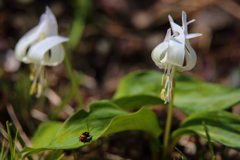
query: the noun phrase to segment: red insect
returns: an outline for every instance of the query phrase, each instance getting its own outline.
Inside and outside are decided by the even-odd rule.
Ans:
[[[87,124],[88,132],[83,132],[79,138],[79,141],[84,142],[84,144],[88,142],[91,142],[92,140],[93,135],[92,137],[90,134],[90,132],[94,127],[89,131],[89,127],[87,122]]]

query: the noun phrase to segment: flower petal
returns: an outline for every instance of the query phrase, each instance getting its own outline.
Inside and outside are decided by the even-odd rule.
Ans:
[[[177,71],[181,72],[187,70],[191,70],[196,64],[197,60],[197,56],[195,50],[192,48],[188,39],[186,39],[186,48],[188,49],[185,49],[186,53],[185,56],[186,54],[186,66],[182,67],[177,66],[176,69]]]
[[[196,21],[194,20],[196,19],[193,19],[189,21],[188,20],[187,25],[188,25]]]
[[[40,40],[40,38],[46,25],[46,21],[41,20],[38,25],[25,34],[17,43],[15,47],[15,54],[18,60],[22,61],[26,63],[29,63],[29,61],[26,56],[27,49],[28,49],[31,44],[35,43]]]
[[[180,42],[181,43],[185,43],[185,34],[181,26],[180,26],[173,22],[169,23],[171,24],[171,27],[174,33],[174,38]]]
[[[161,61],[165,56],[167,52],[168,48],[168,42],[163,42],[161,43],[154,48],[151,54],[152,59],[156,64],[157,66],[162,67],[165,65],[161,64]]]
[[[182,11],[182,28],[184,32],[184,34],[188,34],[187,21],[187,16],[185,11]]]
[[[193,34],[188,34],[186,35],[186,39],[189,39],[201,36],[203,35],[200,33],[191,33]]]
[[[49,8],[50,7],[46,7],[46,9],[45,13],[41,15],[40,21],[38,25],[25,34],[18,42],[16,45],[15,50],[16,57],[21,61],[22,61],[25,63],[30,63],[29,59],[28,59],[26,54],[27,50],[30,46],[38,41],[40,41],[42,36],[44,35],[46,37],[56,35],[58,35],[57,22],[55,17]]]
[[[48,55],[50,54],[45,54],[44,57],[43,65],[54,66],[55,66],[62,62],[64,58],[65,54],[65,51],[62,44],[59,44],[57,45],[52,48],[51,47],[51,51],[49,50],[51,52],[51,56]]]
[[[54,66],[62,62],[64,55],[64,50],[61,44],[63,42],[65,42],[69,40],[69,39],[64,37],[58,36],[50,36],[52,37],[48,37],[41,41],[31,46],[27,54],[28,59],[32,62],[37,64]],[[47,51],[52,52],[47,55]],[[51,51],[48,50],[52,49],[51,50]]]
[[[171,29],[170,27],[167,31],[164,41],[167,42],[170,40],[171,36]]]
[[[168,46],[168,52],[164,58],[161,62],[163,63],[170,64],[178,66],[182,66],[184,61],[185,51],[185,41],[183,41],[184,43],[179,42],[177,39],[173,38],[172,37],[169,41]]]
[[[42,14],[41,19],[42,21],[42,19],[46,21],[47,25],[45,32],[46,33],[44,33],[46,37],[51,36],[58,35],[58,27],[56,19],[54,15],[48,6],[46,6],[46,10],[44,14]]]

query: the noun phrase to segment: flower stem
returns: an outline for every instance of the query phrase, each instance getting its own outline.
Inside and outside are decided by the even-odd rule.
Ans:
[[[168,112],[166,126],[164,136],[163,152],[163,158],[165,159],[167,155],[167,150],[169,141],[169,137],[171,128],[172,121],[173,107],[173,103],[169,103],[168,106]]]
[[[172,122],[173,109],[174,93],[174,87],[172,90],[172,103],[169,102],[168,105],[168,111],[166,124],[164,136],[163,151],[163,159],[166,159],[169,152],[168,151],[169,143],[169,139],[170,133]],[[176,77],[176,73],[175,70],[172,72],[175,72],[174,75],[173,79],[174,78]],[[172,82],[175,83],[175,81]],[[175,86],[175,84],[172,85]]]
[[[70,77],[71,83],[73,87],[74,89],[75,87],[75,92],[76,96],[75,97],[79,105],[80,109],[84,109],[84,104],[83,106],[82,98],[80,92],[78,88],[78,83],[77,83],[73,73],[73,70],[69,60],[68,54],[65,54],[65,59],[64,59],[67,69],[68,73]]]

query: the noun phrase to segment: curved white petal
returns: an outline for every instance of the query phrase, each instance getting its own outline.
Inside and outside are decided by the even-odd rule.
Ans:
[[[25,63],[31,63],[26,54],[28,48],[33,44],[41,40],[42,36],[48,37],[49,36],[58,35],[57,23],[56,19],[54,15],[49,8],[50,7],[46,7],[46,9],[45,13],[41,15],[40,21],[38,25],[25,34],[17,43],[15,49],[15,54],[17,58]]]
[[[191,46],[189,40],[186,40],[186,48],[188,49],[185,49],[186,53],[185,56],[186,54],[186,66],[182,67],[177,66],[176,69],[176,70],[180,72],[188,70],[191,70],[196,64],[197,60],[197,56],[195,51]]]
[[[168,48],[168,42],[163,42],[161,43],[154,48],[151,54],[152,59],[156,64],[157,65],[160,67],[164,66],[166,64],[161,64],[161,61],[165,56],[167,52]]]
[[[65,54],[65,51],[62,44],[59,44],[57,45],[52,48],[51,49],[51,55],[49,58],[49,54],[45,54],[44,57],[43,63],[41,64],[51,66],[55,66],[62,62],[64,58]]]
[[[185,35],[183,30],[182,27],[173,22],[169,23],[171,24],[171,27],[173,31],[175,34],[174,35],[175,37],[173,38],[175,38],[182,43],[183,43],[185,39]]]
[[[54,15],[48,6],[46,6],[46,10],[44,14],[42,14],[41,19],[42,21],[42,19],[46,21],[47,25],[45,32],[46,37],[51,36],[58,35],[58,27],[56,19]]]
[[[46,21],[40,21],[38,25],[25,34],[17,43],[15,47],[15,54],[18,60],[22,61],[26,63],[29,63],[29,61],[26,56],[27,48],[28,50],[29,46],[35,43],[40,40],[40,38],[44,30],[46,25]]]
[[[32,62],[37,64],[54,66],[62,62],[64,55],[64,53],[61,43],[64,42],[68,41],[69,39],[64,37],[58,36],[51,36],[53,37],[48,37],[41,41],[31,46],[27,54],[28,59]],[[51,48],[51,52],[49,58],[48,55],[45,55]]]
[[[161,62],[163,63],[170,64],[178,66],[182,66],[184,61],[185,51],[185,43],[182,43],[175,39],[176,38],[172,38],[169,40],[168,47],[168,52],[165,56],[163,60]]]

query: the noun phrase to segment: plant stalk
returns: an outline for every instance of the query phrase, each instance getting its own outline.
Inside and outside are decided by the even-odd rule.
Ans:
[[[168,155],[169,140],[171,128],[172,122],[173,109],[174,95],[174,87],[172,90],[172,103],[169,102],[168,105],[168,109],[167,118],[165,130],[164,135],[163,150],[163,159],[166,159]],[[173,79],[175,79],[176,75],[175,69],[173,72],[174,72],[174,76]],[[175,83],[175,80],[172,82]],[[175,86],[175,84],[172,85]],[[169,83],[168,85],[170,85]]]
[[[167,155],[168,149],[167,150],[169,143],[169,139],[171,127],[172,121],[173,108],[173,104],[171,103],[168,104],[168,109],[167,120],[165,130],[164,136],[163,151],[163,159],[165,159]]]
[[[70,62],[68,55],[69,54],[65,54],[65,59],[64,59],[67,69],[68,73],[70,77],[71,83],[73,87],[74,89],[75,87],[75,92],[76,96],[75,97],[79,105],[80,109],[84,109],[84,104],[83,106],[82,98],[80,92],[78,88],[78,83],[77,83],[73,73],[73,70],[71,65]]]

